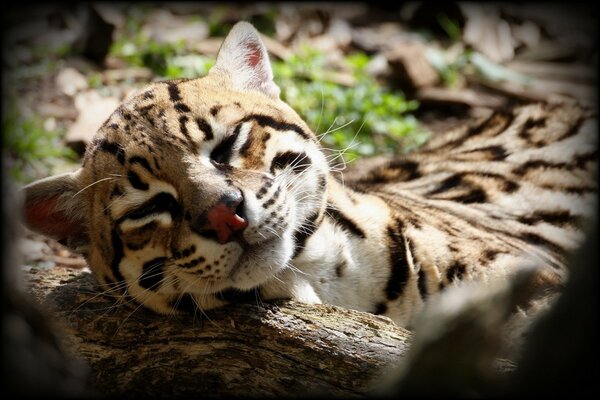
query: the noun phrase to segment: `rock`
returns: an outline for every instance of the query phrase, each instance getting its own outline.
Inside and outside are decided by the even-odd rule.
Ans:
[[[190,21],[189,16],[179,16],[173,15],[170,11],[162,9],[158,9],[151,14],[142,28],[142,33],[151,39],[161,43],[173,43],[182,40],[191,43],[204,39],[208,36],[209,31],[205,23],[199,20]]]
[[[75,98],[75,105],[79,113],[76,121],[70,128],[65,138],[67,145],[75,150],[78,154],[83,154],[86,145],[89,143],[96,132],[104,122],[120,104],[120,99],[113,97],[102,97],[96,90],[89,90],[77,94]]]
[[[386,58],[396,77],[403,83],[412,88],[420,88],[433,86],[439,82],[440,78],[438,73],[428,60],[425,54],[426,46],[419,42],[400,42],[395,45],[393,49],[385,53]]]
[[[87,80],[80,72],[73,68],[67,67],[59,72],[56,78],[56,83],[60,91],[69,96],[74,96],[78,92],[84,90],[88,88],[88,84]]]

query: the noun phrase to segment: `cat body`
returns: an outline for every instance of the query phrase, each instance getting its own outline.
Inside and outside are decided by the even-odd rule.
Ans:
[[[254,27],[241,21],[232,29],[219,51],[216,64],[205,78],[156,82],[124,102],[102,126],[87,150],[80,170],[39,181],[25,187],[27,224],[33,229],[57,239],[82,253],[105,291],[119,296],[119,303],[141,304],[161,314],[188,308],[205,310],[226,304],[231,293],[257,293],[264,299],[289,298],[309,303],[326,303],[389,316],[400,325],[410,325],[429,296],[464,281],[488,282],[509,277],[522,265],[537,265],[540,288],[560,286],[566,275],[564,253],[577,247],[584,237],[577,222],[591,216],[596,193],[595,174],[597,155],[595,128],[592,117],[577,107],[536,104],[495,113],[477,124],[434,137],[423,149],[403,157],[366,163],[345,176],[331,172],[318,140],[298,114],[279,98],[265,47]]]

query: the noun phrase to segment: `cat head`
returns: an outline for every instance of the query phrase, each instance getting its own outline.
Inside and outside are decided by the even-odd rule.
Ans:
[[[220,48],[216,63],[206,76],[197,79],[156,82],[123,103],[105,122],[87,148],[81,168],[74,172],[40,180],[24,187],[26,222],[31,229],[56,239],[84,254],[96,278],[108,290],[126,294],[136,301],[158,312],[171,312],[184,295],[198,304],[204,304],[204,297],[229,289],[248,290],[274,278],[296,255],[306,230],[323,211],[327,189],[327,163],[315,136],[301,118],[279,96],[266,49],[257,31],[249,23],[241,22],[234,26]]]

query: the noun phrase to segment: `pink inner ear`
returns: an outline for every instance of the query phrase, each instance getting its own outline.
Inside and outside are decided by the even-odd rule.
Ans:
[[[58,197],[52,197],[33,203],[27,204],[25,215],[27,225],[34,230],[43,234],[62,240],[77,234],[81,232],[81,226],[68,218],[63,213],[54,209]]]
[[[260,47],[255,43],[249,43],[245,46],[247,50],[247,55],[246,59],[248,64],[252,67],[256,67],[262,59],[262,55]]]

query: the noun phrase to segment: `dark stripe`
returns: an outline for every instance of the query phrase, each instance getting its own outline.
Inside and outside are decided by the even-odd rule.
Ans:
[[[187,116],[183,115],[179,117],[180,131],[185,135],[189,142],[190,139],[191,140],[186,124],[189,119]]]
[[[136,220],[141,219],[149,215],[162,213],[165,212],[170,212],[173,218],[176,218],[180,212],[180,207],[176,199],[170,193],[161,192],[142,204],[134,210],[127,213],[117,220],[117,223],[120,223],[126,219]]]
[[[112,143],[105,139],[101,139],[98,145],[98,150],[109,153],[115,156],[121,165],[124,165],[125,161],[125,153],[124,149],[120,144],[116,143]]]
[[[113,275],[118,282],[124,282],[125,280],[119,269],[119,265],[124,255],[123,244],[119,235],[117,226],[115,226],[111,232],[111,240],[112,244],[113,254],[112,260],[110,265]]]
[[[180,91],[176,84],[172,82],[168,82],[167,85],[170,98],[173,102],[177,102],[181,100]]]
[[[449,190],[459,185],[463,182],[461,174],[454,174],[440,182],[439,186],[425,195],[429,196],[438,194]]]
[[[423,301],[425,301],[428,295],[428,292],[426,280],[426,275],[423,269],[420,269],[418,273],[417,286],[420,294]]]
[[[456,261],[447,269],[446,273],[446,277],[448,282],[452,282],[456,277],[459,281],[460,280],[462,279],[466,270],[466,266],[462,263],[460,261]]]
[[[364,231],[353,221],[340,211],[336,209],[329,205],[326,208],[326,213],[336,222],[340,225],[346,230],[359,237],[365,240],[366,236]]]
[[[505,159],[508,155],[504,147],[500,145],[493,145],[485,147],[478,148],[466,151],[463,153],[472,153],[479,152],[490,153],[492,161],[500,161]]]
[[[136,189],[140,190],[145,191],[149,189],[149,185],[141,180],[139,176],[134,172],[130,170],[128,173],[128,179],[131,185]]]
[[[387,230],[390,246],[389,255],[390,253],[390,262],[391,270],[388,282],[386,288],[386,296],[389,301],[395,300],[401,296],[408,280],[409,268],[406,258],[406,247],[402,231],[403,229],[403,224],[401,220],[396,220],[396,226],[389,226]]]
[[[186,104],[179,102],[174,105],[175,109],[180,113],[186,113],[191,111],[191,110]]]
[[[139,108],[138,111],[143,115],[144,115],[148,114],[151,109],[155,107],[155,104],[150,104]]]
[[[134,164],[136,163],[140,165],[145,168],[145,169],[151,173],[153,173],[153,171],[147,159],[139,156],[135,156],[130,158],[128,160],[130,164]]]
[[[312,162],[308,156],[304,153],[300,153],[289,151],[281,153],[277,153],[275,157],[272,159],[270,169],[271,173],[274,173],[276,168],[283,169],[291,165],[292,170],[296,173],[300,173],[310,166]]]
[[[541,222],[545,222],[553,225],[562,226],[574,223],[577,216],[572,215],[569,210],[559,210],[553,211],[539,210],[528,216],[522,216],[518,218],[519,222],[529,225],[533,225]]]
[[[210,158],[214,161],[220,164],[227,164],[232,156],[233,147],[239,135],[240,131],[241,124],[237,125],[232,135],[229,136],[223,140],[211,151]]]
[[[564,251],[562,247],[555,243],[535,233],[523,233],[518,237],[530,244],[547,248],[551,251],[560,254]]]
[[[204,119],[202,118],[196,118],[196,122],[198,126],[199,129],[204,133],[205,139],[205,140],[209,141],[213,139],[215,137],[214,136],[211,125]]]
[[[419,178],[421,175],[418,163],[409,160],[397,159],[391,161],[385,165],[374,169],[375,170],[369,172],[367,176],[358,180],[357,183],[375,184],[380,183],[407,181]],[[358,187],[354,190],[361,191]]]
[[[301,127],[295,124],[275,120],[274,118],[264,115],[256,114],[245,117],[243,121],[255,120],[260,126],[264,127],[267,126],[273,129],[281,131],[294,131],[303,138],[307,140],[313,140]]]
[[[581,126],[585,120],[584,116],[580,116],[574,124],[562,135],[557,139],[557,142],[566,139],[575,135],[580,131]]]
[[[198,153],[198,145],[190,136],[186,125],[189,119],[186,115],[181,115],[179,118],[180,129],[181,133],[185,136],[186,140],[184,142],[193,153],[196,154]]]
[[[308,216],[303,224],[294,233],[294,240],[295,246],[293,255],[292,259],[297,257],[302,251],[305,248],[306,242],[311,235],[316,231],[318,227],[315,223],[319,215],[317,212],[316,212]]]
[[[166,257],[159,257],[144,263],[142,270],[142,274],[139,279],[139,285],[144,288],[154,291],[157,291],[160,286],[164,277],[164,264],[166,260]]]

